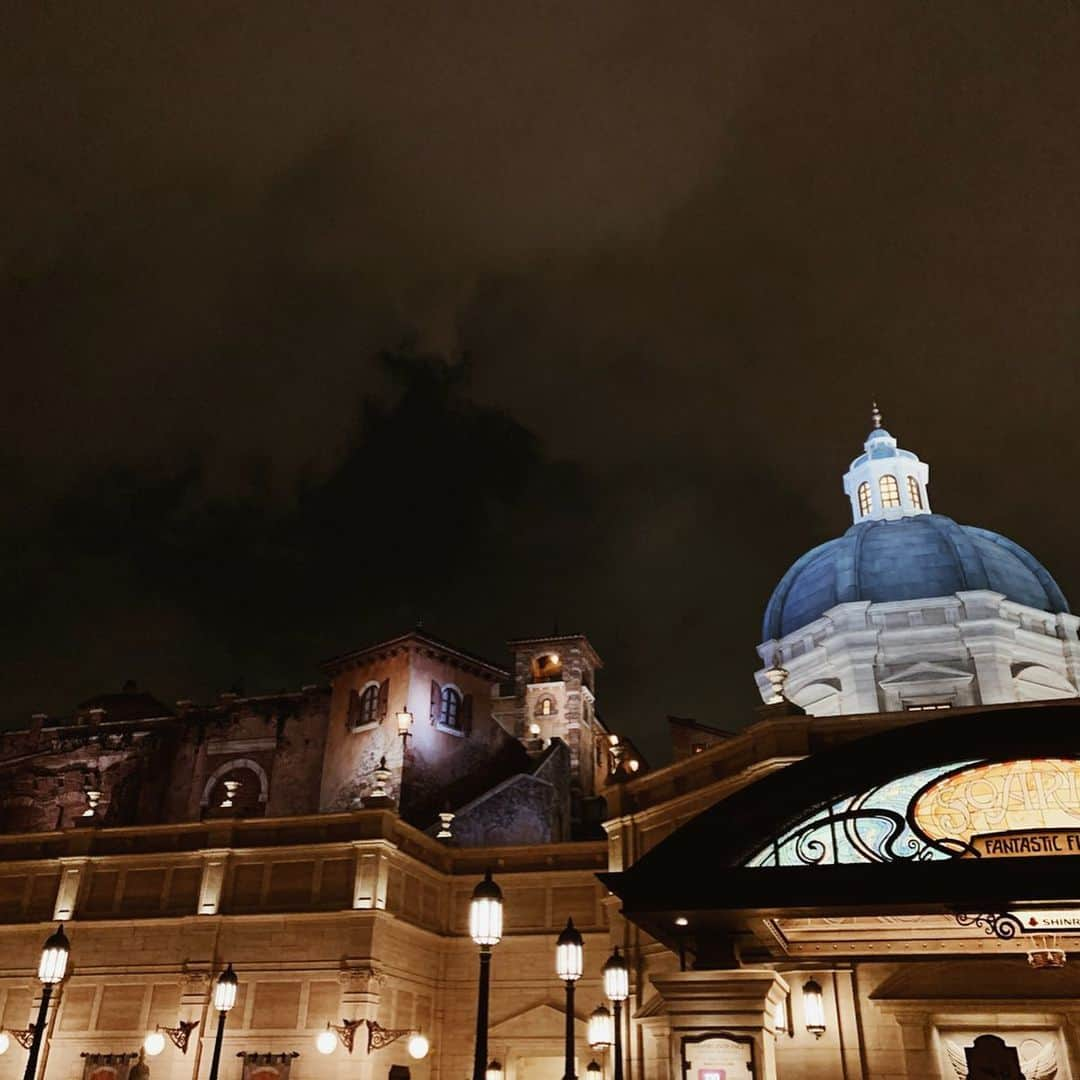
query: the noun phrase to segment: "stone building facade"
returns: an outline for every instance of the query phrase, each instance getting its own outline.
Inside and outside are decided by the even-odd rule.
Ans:
[[[487,843],[547,843],[600,834],[604,785],[612,771],[611,734],[596,714],[594,688],[600,660],[584,636],[571,635],[511,643],[514,674],[428,635],[416,632],[335,658],[324,665],[330,684],[264,696],[225,694],[208,707],[182,701],[170,708],[129,682],[121,692],[90,698],[69,717],[35,716],[27,728],[0,734],[0,830],[17,832],[100,825],[177,824],[213,817],[277,817],[359,809],[373,798],[394,804],[404,819],[424,829],[436,828],[443,809],[456,814],[458,835]],[[399,736],[398,717],[410,716],[407,741]],[[377,791],[379,767],[388,770],[383,793]]]

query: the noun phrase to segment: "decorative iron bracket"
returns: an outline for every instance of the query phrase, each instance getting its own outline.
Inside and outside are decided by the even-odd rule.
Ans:
[[[328,1023],[327,1027],[336,1033],[340,1042],[350,1054],[353,1052],[356,1029],[365,1022],[362,1020],[355,1020],[343,1019],[342,1025],[336,1025]]]
[[[1023,933],[1023,926],[1014,914],[1007,912],[973,913],[959,912],[953,916],[960,927],[974,926],[983,929],[986,935],[996,937],[1001,940],[1010,940]]]
[[[413,1034],[415,1029],[411,1028],[401,1029],[386,1029],[373,1020],[366,1020],[368,1031],[367,1047],[368,1053],[385,1047],[405,1036]]]
[[[182,1053],[186,1054],[191,1033],[199,1024],[200,1020],[188,1021],[179,1019],[177,1027],[173,1028],[156,1025],[157,1030],[167,1035],[172,1042]]]
[[[26,1029],[0,1029],[1,1030],[7,1030],[9,1033],[23,1049],[29,1050],[32,1044],[34,1035],[35,1027],[33,1023]]]

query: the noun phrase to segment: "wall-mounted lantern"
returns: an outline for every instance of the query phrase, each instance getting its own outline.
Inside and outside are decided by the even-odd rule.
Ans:
[[[806,1026],[807,1031],[813,1034],[816,1038],[820,1038],[826,1029],[824,1011],[824,1003],[822,987],[816,980],[811,979],[803,985],[803,1007]]]

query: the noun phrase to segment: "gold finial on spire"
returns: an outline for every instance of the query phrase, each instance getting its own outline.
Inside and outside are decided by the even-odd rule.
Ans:
[[[876,430],[882,428],[882,416],[875,399],[872,403],[872,416],[873,428]]]

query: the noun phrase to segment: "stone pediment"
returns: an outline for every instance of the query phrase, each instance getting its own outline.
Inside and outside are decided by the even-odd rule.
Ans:
[[[940,664],[925,661],[916,663],[886,678],[879,680],[882,687],[901,686],[911,683],[920,682],[941,681],[970,683],[975,676],[970,672]]]
[[[489,1029],[489,1039],[510,1041],[523,1038],[546,1039],[560,1039],[564,1037],[566,1010],[548,1001],[538,1002],[534,1003],[502,1019]],[[575,1026],[584,1029],[586,1025],[582,1018],[575,1016]]]

